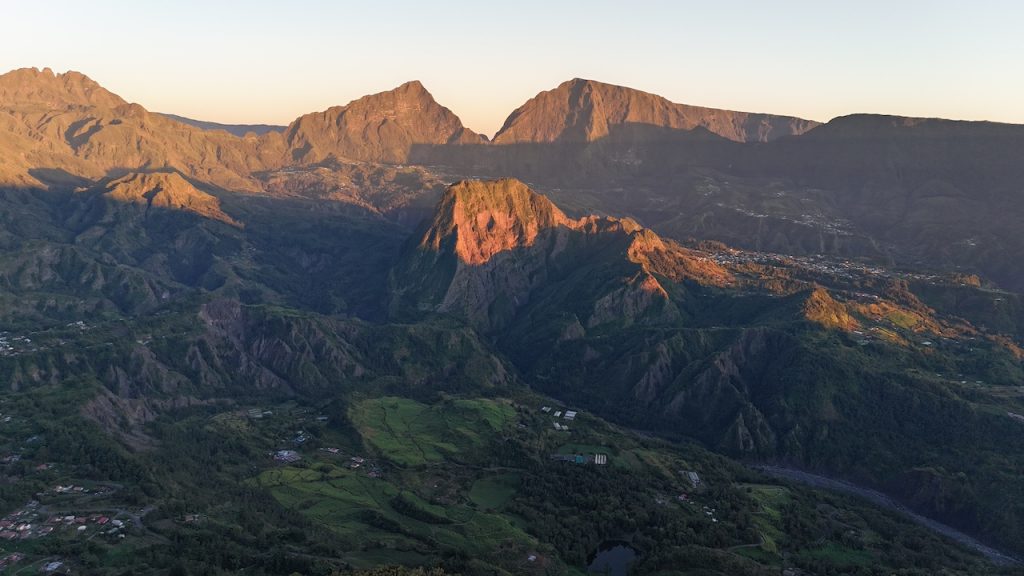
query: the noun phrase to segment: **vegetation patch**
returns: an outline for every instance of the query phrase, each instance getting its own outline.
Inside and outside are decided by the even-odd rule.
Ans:
[[[469,493],[469,499],[481,509],[490,510],[500,509],[512,499],[522,478],[517,474],[511,473],[497,475],[480,478],[474,482]]]
[[[459,550],[478,558],[495,558],[508,543],[516,543],[516,548],[536,547],[536,542],[508,519],[500,515],[475,510],[467,506],[439,506],[430,503],[390,481],[370,478],[353,471],[338,468],[327,473],[295,468],[282,468],[263,472],[256,481],[259,485],[268,489],[281,504],[297,511],[340,536],[356,558],[369,565],[385,551],[400,551],[411,552],[444,549]]]
[[[443,461],[447,458],[457,461],[466,461],[492,444],[497,434],[509,427],[516,415],[511,405],[483,399],[448,399],[430,406],[408,399],[392,397],[360,401],[352,408],[351,419],[366,441],[388,460],[402,466],[419,466]]]

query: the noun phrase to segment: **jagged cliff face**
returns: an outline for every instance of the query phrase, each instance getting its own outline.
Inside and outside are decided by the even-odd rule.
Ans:
[[[745,113],[676,104],[658,96],[640,91],[588,80],[573,79],[550,91],[542,92],[511,114],[494,138],[495,144],[538,143],[570,143],[591,142],[607,137],[614,131],[627,125],[637,125],[685,131],[702,129],[727,139],[739,142],[765,142],[785,136],[803,134],[818,123],[790,117]]]
[[[394,304],[396,311],[406,307],[452,313],[466,318],[485,331],[505,327],[539,294],[558,284],[565,290],[576,290],[581,297],[574,307],[588,305],[583,321],[590,328],[611,322],[633,322],[650,314],[663,320],[677,317],[667,292],[654,274],[711,283],[728,283],[728,274],[714,265],[697,265],[685,250],[667,243],[630,220],[596,217],[571,219],[548,200],[515,179],[491,181],[467,181],[452,185],[443,197],[428,229],[393,274]],[[655,265],[665,262],[684,263],[674,267]],[[590,273],[580,277],[578,269],[588,269]]]
[[[402,85],[393,90],[360,98],[344,106],[334,107],[322,112],[305,115],[294,121],[285,132],[288,158],[283,160],[307,164],[320,162],[331,157],[367,161],[405,164],[414,145],[482,144],[483,138],[464,127],[458,117],[446,108],[438,104],[420,82],[414,81]]]
[[[532,191],[523,183],[511,178],[492,182],[466,181],[453,185],[443,197],[420,247],[435,251],[441,251],[449,240],[455,239],[454,253],[460,262],[472,266],[485,264],[499,253],[534,245],[541,233],[560,227],[575,229],[579,223],[570,219],[548,200]]]

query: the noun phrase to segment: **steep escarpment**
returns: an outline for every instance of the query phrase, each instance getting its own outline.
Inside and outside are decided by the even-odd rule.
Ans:
[[[572,79],[549,91],[542,92],[511,114],[494,138],[495,144],[593,142],[629,125],[636,125],[683,131],[702,129],[723,138],[739,142],[763,142],[802,133],[814,127],[817,123],[797,118],[721,110],[673,103],[659,96],[637,90],[589,80]]]
[[[454,313],[486,331],[508,326],[518,314],[528,308],[567,305],[576,310],[586,325],[593,326],[610,322],[632,322],[654,310],[665,319],[677,317],[656,274],[668,271],[651,264],[656,261],[689,258],[687,251],[664,242],[631,220],[597,217],[571,219],[548,200],[515,179],[489,181],[465,181],[451,186],[442,198],[432,221],[392,274],[393,312],[414,310]],[[682,266],[672,269],[669,274],[707,282],[722,281],[728,274],[714,266]]]
[[[452,186],[442,199],[431,225],[420,244],[424,248],[439,252],[449,240],[455,239],[454,253],[460,261],[470,265],[484,264],[499,253],[534,244],[541,232],[557,227],[576,228],[578,223],[571,220],[549,200],[533,192],[523,183],[511,178],[493,182],[465,181]]]

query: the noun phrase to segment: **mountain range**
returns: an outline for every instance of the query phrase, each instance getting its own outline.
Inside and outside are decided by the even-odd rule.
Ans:
[[[0,76],[0,374],[8,384],[2,402],[29,402],[55,419],[27,419],[41,434],[60,437],[77,474],[127,488],[132,503],[165,513],[147,538],[179,546],[203,532],[266,569],[345,555],[346,568],[369,566],[382,557],[416,565],[434,562],[469,573],[573,573],[587,556],[577,545],[631,537],[611,529],[627,520],[583,517],[562,535],[550,515],[554,488],[528,480],[536,471],[562,478],[546,453],[622,447],[612,476],[570,476],[580,492],[630,482],[646,499],[629,510],[673,523],[662,502],[683,465],[722,482],[708,491],[685,479],[686,490],[708,500],[706,517],[727,509],[721,527],[690,529],[691,546],[639,524],[631,541],[659,548],[642,551],[643,572],[673,574],[684,557],[696,574],[847,573],[874,565],[915,575],[935,548],[915,528],[880,527],[849,503],[786,495],[739,463],[794,467],[884,492],[908,508],[1016,555],[1024,553],[1023,418],[1024,318],[1022,250],[1024,126],[854,114],[822,124],[796,118],[685,106],[633,89],[574,78],[515,109],[493,139],[473,132],[416,81],[271,128],[218,125],[154,113],[120,98],[81,74],[21,69]],[[271,415],[328,412],[303,427],[383,463],[381,485],[327,459],[331,453],[280,438],[297,433]],[[587,413],[572,436],[536,413],[542,402]],[[28,423],[0,439],[4,450],[45,465],[48,453],[27,445]],[[284,446],[309,461],[277,469],[263,456]],[[225,478],[251,506],[221,509]],[[172,516],[193,516],[191,495],[210,509],[200,529]],[[974,564],[957,556],[930,567],[977,574]],[[273,558],[246,537],[238,525],[275,543]],[[485,554],[473,546],[482,534],[503,536]],[[317,506],[334,498],[350,502],[340,515]],[[888,553],[877,545],[883,534],[903,534]],[[91,432],[72,442],[61,421]],[[227,571],[235,555],[208,560]],[[0,491],[6,505],[26,494]]]
[[[1006,288],[1020,289],[1024,279],[1008,254],[1021,247],[1015,225],[1021,215],[1019,158],[1024,129],[1013,125],[860,115],[838,118],[824,125],[788,117],[740,113],[679,105],[643,92],[585,80],[572,80],[539,95],[512,113],[492,142],[468,129],[417,82],[297,119],[284,130],[238,137],[216,130],[201,130],[125,102],[80,74],[22,69],[0,77],[4,116],[2,181],[9,185],[74,184],[141,170],[175,170],[187,177],[231,190],[265,191],[265,178],[288,179],[297,167],[359,163],[436,166],[457,177],[513,176],[530,182],[577,214],[596,212],[628,216],[670,237],[720,240],[744,248],[794,254],[824,253],[902,265],[976,273]],[[316,187],[336,187],[330,175]]]

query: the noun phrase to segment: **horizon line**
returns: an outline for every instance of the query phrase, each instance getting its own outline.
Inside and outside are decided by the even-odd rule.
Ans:
[[[197,117],[174,112],[152,110],[140,102],[129,101],[82,71],[69,68],[63,72],[57,72],[51,67],[22,66],[0,73],[0,78],[14,72],[31,70],[38,74],[48,72],[55,77],[71,74],[79,74],[128,103],[141,106],[149,112],[166,117],[173,116],[196,122],[232,127],[254,126],[285,129],[297,119],[309,114],[322,113],[333,108],[342,108],[364,98],[394,91],[408,84],[417,83],[430,95],[434,102],[453,113],[464,127],[490,140],[494,139],[503,129],[514,112],[531,100],[542,93],[553,90],[564,84],[575,81],[592,82],[652,95],[676,105],[748,114],[757,114],[798,119],[824,125],[839,119],[857,116],[864,116],[913,120],[1006,125],[1011,126],[1024,126],[1024,122],[1014,122],[981,118],[957,118],[942,116],[917,116],[878,112],[852,112],[834,116],[826,120],[822,120],[789,114],[743,110],[698,104],[678,102],[660,94],[634,87],[575,76],[552,87],[540,91],[506,114],[505,119],[492,136],[485,132],[476,130],[466,125],[460,115],[447,105],[437,100],[422,81],[414,78],[400,83],[388,89],[365,93],[342,104],[333,104],[321,109],[316,109],[300,113],[286,123],[262,121],[228,122]]]

